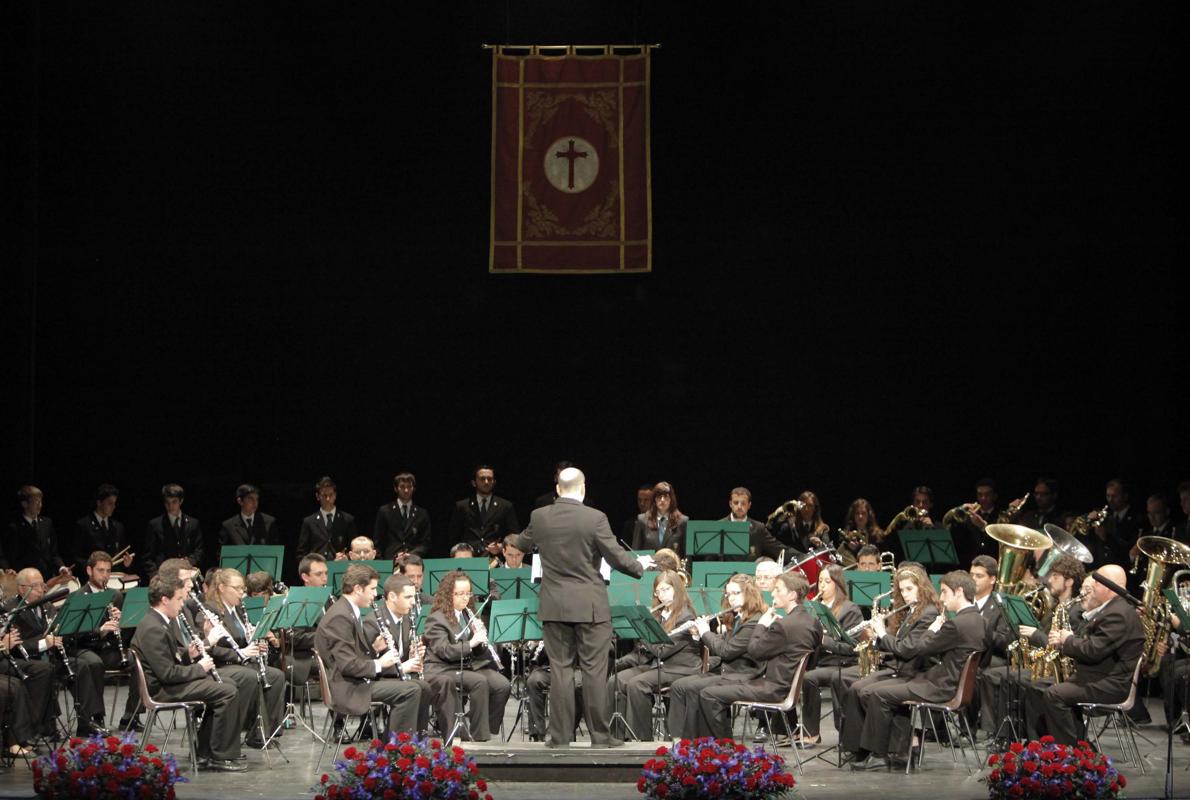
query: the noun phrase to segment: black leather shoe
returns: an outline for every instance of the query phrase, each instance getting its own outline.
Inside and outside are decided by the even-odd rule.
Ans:
[[[752,742],[755,743],[762,744],[768,741],[769,736],[768,731],[762,728],[758,728],[756,732],[752,738]]]
[[[132,718],[122,718],[119,722],[118,729],[122,731],[139,732],[143,732],[144,728],[143,724],[137,716]]]
[[[544,737],[540,734],[534,733],[529,734],[529,742],[544,742]]]
[[[110,732],[105,728],[93,722],[80,722],[77,728],[77,736],[81,737],[98,736],[106,737],[110,736]]]
[[[247,768],[246,764],[235,760],[223,760],[211,759],[204,768],[208,771],[216,771],[234,773],[246,772]]]

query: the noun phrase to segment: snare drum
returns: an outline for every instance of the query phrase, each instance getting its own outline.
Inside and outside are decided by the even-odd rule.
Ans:
[[[809,584],[807,599],[815,599],[817,594],[819,574],[830,564],[839,564],[841,560],[837,552],[831,548],[820,548],[811,551],[800,560],[796,562],[785,571],[796,571],[801,573],[807,580]]]

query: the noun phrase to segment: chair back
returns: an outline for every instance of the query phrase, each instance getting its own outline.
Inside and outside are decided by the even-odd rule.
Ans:
[[[1122,711],[1127,712],[1131,710],[1136,700],[1137,688],[1140,673],[1145,663],[1144,654],[1138,660],[1132,676],[1129,694],[1126,698],[1119,706]]]
[[[141,703],[146,710],[150,710],[160,705],[152,698],[148,689],[147,682],[143,666],[138,652],[134,649],[130,648],[127,653],[131,657],[132,673],[134,676]]]
[[[977,675],[983,651],[973,651],[968,656],[961,673],[955,696],[947,705],[952,711],[965,707],[972,701],[977,683]]]
[[[314,649],[313,654],[318,669],[320,688],[324,705],[333,711],[337,711],[332,696],[328,674],[324,663],[318,651]]]
[[[786,697],[781,703],[781,711],[787,711],[795,707],[801,695],[803,681],[809,660],[814,652],[809,652],[801,657],[795,669],[791,683],[790,690]]]

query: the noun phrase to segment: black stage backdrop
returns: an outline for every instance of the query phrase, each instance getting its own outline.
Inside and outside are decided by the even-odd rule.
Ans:
[[[5,492],[36,481],[61,529],[88,510],[94,485],[111,480],[124,490],[118,515],[140,532],[166,480],[188,487],[187,507],[212,530],[235,511],[233,489],[243,480],[264,485],[263,505],[293,537],[320,474],[340,481],[340,503],[368,528],[397,468],[412,468],[440,533],[476,462],[496,465],[499,492],[517,502],[523,519],[561,457],[587,469],[593,501],[617,521],[630,515],[637,484],[667,478],[695,518],[723,514],[730,486],[751,486],[759,516],[804,488],[817,489],[832,526],[855,495],[872,498],[882,522],[906,504],[915,483],[934,485],[941,508],[974,498],[973,481],[990,474],[1014,497],[1044,473],[1063,480],[1063,505],[1084,512],[1101,504],[1103,481],[1117,473],[1132,482],[1135,502],[1188,476],[1184,291],[1176,289],[1187,238],[1183,174],[1186,5],[828,2],[755,6],[664,3],[5,3],[6,208],[17,222],[10,273]],[[491,57],[480,43],[601,43],[661,42],[653,62],[652,141],[655,272],[642,277],[494,277],[487,274]]]

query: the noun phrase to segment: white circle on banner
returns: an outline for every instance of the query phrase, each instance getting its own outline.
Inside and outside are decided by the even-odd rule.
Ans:
[[[560,191],[573,194],[582,192],[593,184],[599,172],[599,159],[595,148],[585,139],[575,136],[566,136],[557,140],[547,149],[544,161],[544,172],[550,184]]]

